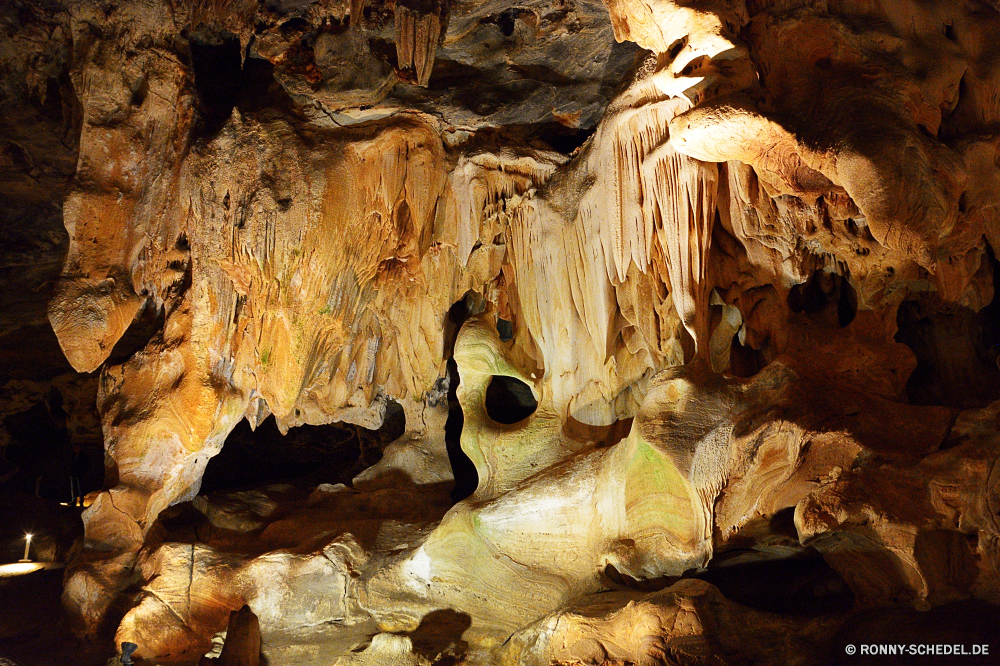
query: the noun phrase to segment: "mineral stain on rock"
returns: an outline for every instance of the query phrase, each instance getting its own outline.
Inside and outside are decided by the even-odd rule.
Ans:
[[[1000,15],[996,3],[613,0],[384,0],[101,3],[95,0],[18,0],[0,7],[0,553],[18,560],[28,528],[37,531],[36,557],[66,564],[62,588],[48,572],[19,620],[2,623],[0,654],[22,664],[105,663],[122,643],[135,643],[137,664],[828,664],[844,660],[844,644],[907,641],[927,629],[930,642],[996,644],[996,629],[967,618],[995,613],[999,603],[1000,269]],[[61,593],[61,614],[37,620]],[[4,579],[0,594],[32,587]]]

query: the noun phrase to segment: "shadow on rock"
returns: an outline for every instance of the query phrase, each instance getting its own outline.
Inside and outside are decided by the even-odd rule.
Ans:
[[[471,625],[471,618],[468,614],[448,609],[434,611],[425,616],[416,630],[409,634],[413,647],[413,652],[441,666],[452,666],[458,664],[467,651],[468,643],[461,637]]]

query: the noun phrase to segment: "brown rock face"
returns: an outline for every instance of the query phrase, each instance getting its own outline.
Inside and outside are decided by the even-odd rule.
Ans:
[[[1000,604],[1000,300],[1000,11],[986,2],[731,0],[526,1],[390,0],[106,3],[70,0],[3,9],[3,237],[0,345],[13,351],[0,376],[1,445],[14,452],[23,414],[66,403],[72,442],[104,439],[106,486],[83,515],[86,538],[68,566],[63,597],[80,633],[139,645],[139,658],[162,663],[421,664],[834,663],[873,608],[918,625],[916,610],[950,616]],[[278,429],[341,423],[357,459],[329,478],[200,493],[207,466],[244,418],[254,430],[272,416]],[[45,301],[51,329],[76,375],[38,338]],[[939,642],[990,643],[997,635],[965,625]]]

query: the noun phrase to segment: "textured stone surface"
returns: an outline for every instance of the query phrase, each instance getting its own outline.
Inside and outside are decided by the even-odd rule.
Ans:
[[[257,618],[265,658],[298,663],[824,663],[868,609],[1000,603],[997,458],[1000,454],[1000,262],[1000,16],[994,3],[851,0],[563,1],[357,0],[109,3],[66,0],[12,3],[0,10],[0,185],[0,349],[2,478],[28,483],[23,423],[45,419],[59,446],[104,444],[105,487],[83,515],[85,539],[68,568],[63,597],[81,633],[137,642],[144,659],[196,664],[240,607]],[[244,418],[254,430],[272,418],[278,429],[335,424],[362,428],[328,450],[358,456],[330,478],[246,488],[215,475],[218,492],[200,493],[205,470]],[[803,560],[842,593],[813,616],[741,607],[740,589],[722,585],[728,566],[797,566]]]

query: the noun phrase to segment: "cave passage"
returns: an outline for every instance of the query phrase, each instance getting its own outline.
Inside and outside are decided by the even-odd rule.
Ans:
[[[454,358],[454,345],[460,328],[471,315],[481,310],[483,305],[476,292],[470,291],[452,305],[445,320],[444,339],[444,356],[447,360],[448,384],[448,404],[449,412],[445,427],[446,448],[455,481],[451,494],[451,499],[454,504],[473,494],[478,486],[479,480],[475,465],[461,448],[461,436],[464,425],[464,414],[457,397],[457,391],[460,381],[457,364]]]
[[[857,295],[848,278],[824,271],[815,271],[806,282],[792,287],[788,295],[788,304],[792,312],[799,313],[814,314],[822,312],[829,305],[835,304],[837,321],[841,328],[847,327],[857,315]]]
[[[195,88],[204,125],[203,132],[209,136],[216,134],[228,119],[234,107],[246,112],[259,111],[269,106],[285,107],[291,104],[287,94],[274,77],[274,65],[265,58],[254,56],[250,43],[244,58],[238,37],[228,32],[212,33],[201,30],[189,35],[189,41]]]
[[[209,461],[202,480],[201,493],[206,494],[219,491],[242,490],[275,483],[291,483],[304,486],[340,483],[348,485],[356,475],[379,460],[385,446],[403,434],[406,418],[397,402],[389,401],[383,426],[376,431],[345,423],[315,426],[303,425],[289,429],[287,435],[282,435],[272,415],[252,431],[247,420],[240,422],[229,435],[221,451]]]
[[[919,295],[903,302],[898,308],[896,341],[906,344],[917,358],[917,365],[907,381],[906,390],[910,403],[920,405],[941,405],[960,408],[984,407],[1000,397],[1000,263],[988,244],[981,271],[991,271],[993,294],[992,302],[978,312],[958,304],[944,303],[934,295]]]
[[[53,387],[45,398],[27,410],[4,417],[2,423],[10,438],[3,452],[5,461],[9,466],[0,485],[6,490],[36,496],[53,502],[70,503],[103,486],[103,456],[100,447],[91,442],[74,441],[67,425],[67,414],[63,407],[63,399],[58,389]]]

